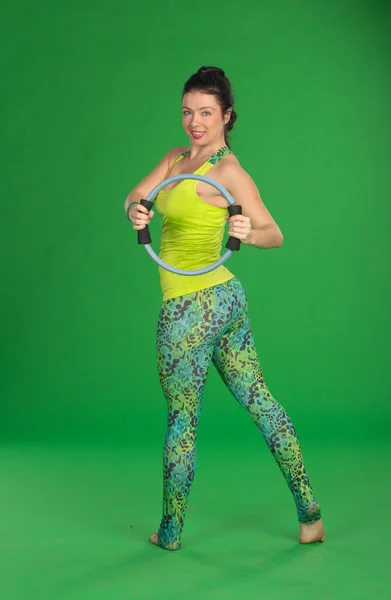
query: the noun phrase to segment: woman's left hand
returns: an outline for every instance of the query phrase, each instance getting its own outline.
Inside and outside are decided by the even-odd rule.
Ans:
[[[251,222],[249,217],[239,214],[231,217],[227,217],[229,225],[229,230],[228,232],[229,236],[239,239],[244,244],[248,243],[251,231]]]

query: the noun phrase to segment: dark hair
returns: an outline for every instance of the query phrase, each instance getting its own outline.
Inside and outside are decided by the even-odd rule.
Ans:
[[[225,126],[225,144],[230,147],[229,143],[228,132],[232,130],[238,115],[234,110],[234,99],[232,94],[231,85],[223,70],[217,67],[208,67],[202,66],[199,70],[188,79],[184,85],[182,97],[187,93],[191,91],[201,91],[216,96],[221,108],[223,115],[230,109],[232,109],[229,121]]]

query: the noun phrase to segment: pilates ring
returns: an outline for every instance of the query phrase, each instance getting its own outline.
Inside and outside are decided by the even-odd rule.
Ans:
[[[147,252],[152,259],[161,267],[171,272],[179,275],[192,276],[201,275],[209,272],[215,269],[224,263],[231,255],[235,251],[239,251],[240,247],[240,239],[229,237],[226,245],[227,251],[215,263],[204,268],[193,270],[186,270],[178,269],[166,263],[155,253],[150,244],[152,242],[148,226],[143,229],[138,231],[138,244],[144,245]],[[202,181],[211,185],[216,188],[229,203],[228,210],[230,216],[243,213],[241,205],[235,203],[235,201],[228,191],[219,183],[205,176],[194,174],[179,174],[165,180],[156,186],[148,195],[146,199],[140,200],[140,204],[145,207],[149,211],[152,209],[156,196],[163,188],[172,183],[188,179],[193,180]]]

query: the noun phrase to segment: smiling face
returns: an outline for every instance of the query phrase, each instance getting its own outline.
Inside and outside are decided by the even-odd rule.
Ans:
[[[201,91],[190,91],[183,96],[182,105],[182,122],[186,133],[189,137],[192,145],[204,146],[218,142],[225,146],[225,140],[224,129],[229,120],[229,111],[223,116],[221,107],[216,97],[212,94],[208,94]]]

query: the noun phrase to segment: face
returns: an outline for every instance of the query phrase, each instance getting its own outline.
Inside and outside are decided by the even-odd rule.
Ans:
[[[192,91],[185,94],[182,101],[182,120],[185,131],[189,137],[192,145],[203,146],[214,142],[222,138],[221,144],[224,144],[224,129],[225,125],[229,120],[229,111],[223,116],[221,107],[217,99],[214,95],[205,93],[201,91]]]

